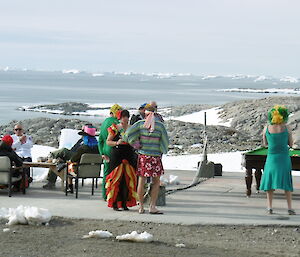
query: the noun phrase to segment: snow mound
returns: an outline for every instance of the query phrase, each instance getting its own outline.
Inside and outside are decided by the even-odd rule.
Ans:
[[[122,235],[116,237],[117,240],[124,241],[142,242],[149,242],[153,241],[153,235],[146,232],[146,231],[140,234],[136,231],[132,231],[130,234],[126,234]]]
[[[83,239],[88,238],[109,238],[113,236],[113,234],[108,231],[98,230],[94,231],[90,231],[88,235],[85,235],[82,237]]]
[[[174,246],[180,248],[185,248],[186,246],[186,245],[182,243],[179,243]]]
[[[161,176],[160,179],[163,183],[171,185],[179,185],[180,183],[179,177],[175,175],[170,174],[169,177],[169,178],[165,176]]]
[[[37,225],[44,224],[48,223],[51,219],[52,218],[52,214],[46,209],[21,205],[16,208],[0,208],[0,219],[4,219],[8,220],[7,226],[8,225],[24,224]]]

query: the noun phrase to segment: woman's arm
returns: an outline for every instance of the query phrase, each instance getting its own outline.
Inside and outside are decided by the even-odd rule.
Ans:
[[[293,141],[292,133],[290,128],[291,127],[287,126],[288,134],[288,145],[292,148],[294,142]]]
[[[266,137],[266,133],[268,125],[266,125],[263,131],[263,136],[262,134],[263,138],[263,146],[267,147],[268,145],[267,138]]]
[[[113,141],[114,136],[113,134],[109,134],[106,141],[107,145],[108,145],[112,147],[116,146],[120,144],[121,144],[122,140],[122,139],[117,140],[119,141]]]

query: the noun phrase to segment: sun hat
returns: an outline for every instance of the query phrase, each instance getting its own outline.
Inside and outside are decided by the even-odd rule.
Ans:
[[[95,136],[96,134],[96,128],[90,125],[85,125],[87,126],[84,126],[82,131],[78,132],[79,135],[84,135]]]
[[[8,134],[2,137],[4,138],[0,139],[7,144],[7,145],[12,146],[13,142],[13,138],[9,135]]]

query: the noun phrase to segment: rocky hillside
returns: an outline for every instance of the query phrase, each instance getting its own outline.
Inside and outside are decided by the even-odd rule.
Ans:
[[[270,109],[275,105],[285,105],[289,110],[291,114],[289,118],[288,124],[293,132],[294,137],[298,142],[298,138],[300,135],[300,97],[269,97],[267,98],[250,100],[234,102],[226,104],[222,106],[223,111],[220,116],[225,120],[232,119],[231,126],[236,129],[245,133],[249,134],[255,137],[261,137],[262,132],[264,127],[268,122],[267,114]]]
[[[220,107],[223,109],[221,116],[225,121],[231,119],[233,124],[230,128],[222,126],[207,126],[206,131],[208,138],[208,152],[217,152],[240,151],[253,149],[261,145],[262,132],[263,128],[267,123],[267,113],[270,108],[277,104],[283,104],[291,111],[291,115],[288,123],[292,129],[296,142],[300,142],[300,97],[268,97],[270,98],[241,101],[226,104]],[[178,154],[187,153],[201,153],[203,149],[203,125],[173,120],[166,120],[165,123],[170,139],[170,153]],[[80,129],[85,122],[77,119],[60,119],[38,118],[36,119],[30,119],[22,121],[24,127],[30,135],[32,135],[36,144],[48,145],[58,147],[60,130],[64,128]],[[182,106],[171,107],[172,110],[162,114],[165,116],[179,116],[195,112],[213,107],[206,105],[186,105]],[[11,123],[0,127],[1,134],[9,133],[13,134],[13,126],[18,121],[12,121]],[[63,110],[63,105],[69,110],[81,111],[87,106],[84,106],[82,110],[79,103],[70,103],[66,104],[61,104]],[[93,124],[98,128],[101,124]]]

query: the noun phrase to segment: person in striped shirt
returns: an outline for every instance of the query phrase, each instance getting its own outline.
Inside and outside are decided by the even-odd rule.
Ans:
[[[152,177],[151,197],[149,209],[149,214],[163,214],[163,212],[159,211],[156,206],[156,202],[158,195],[160,183],[160,177],[164,172],[161,158],[163,153],[167,153],[168,149],[169,140],[165,126],[155,115],[155,109],[150,105],[146,105],[145,119],[137,122],[126,131],[125,138],[129,144],[135,144],[138,140],[140,147],[138,150],[137,175],[139,176],[137,192],[139,197],[139,213],[141,214],[145,212],[143,204],[144,200],[144,187],[147,177]]]

